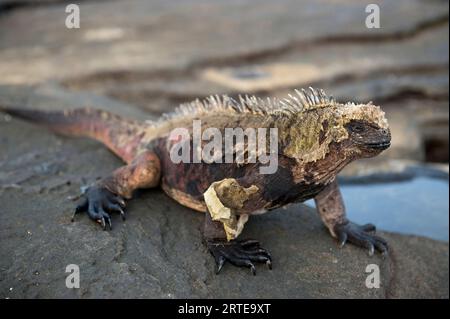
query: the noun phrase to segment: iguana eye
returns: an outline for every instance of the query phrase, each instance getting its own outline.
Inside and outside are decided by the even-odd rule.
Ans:
[[[350,127],[352,132],[358,133],[362,133],[365,129],[363,125],[358,123],[355,124]]]

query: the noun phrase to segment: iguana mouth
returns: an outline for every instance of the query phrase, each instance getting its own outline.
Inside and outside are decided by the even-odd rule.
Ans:
[[[384,150],[390,147],[391,143],[390,141],[385,141],[377,143],[372,143],[366,144],[367,147],[378,150]]]

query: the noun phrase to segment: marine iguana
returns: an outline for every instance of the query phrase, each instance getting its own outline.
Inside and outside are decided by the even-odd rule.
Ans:
[[[256,262],[266,263],[271,269],[272,257],[256,240],[237,239],[250,215],[262,213],[292,203],[314,198],[319,215],[331,234],[343,245],[348,242],[368,249],[371,256],[376,250],[385,255],[389,249],[385,239],[373,234],[375,226],[371,224],[357,225],[346,218],[344,203],[335,177],[341,169],[353,160],[375,156],[390,146],[391,135],[385,115],[381,108],[372,104],[339,103],[321,90],[309,89],[296,90],[285,99],[262,99],[252,96],[239,97],[239,102],[227,96],[212,96],[202,101],[198,100],[179,106],[174,112],[164,115],[157,121],[142,121],[129,120],[107,112],[88,108],[65,111],[40,111],[0,106],[1,110],[15,116],[42,124],[59,133],[90,137],[103,143],[127,164],[116,170],[87,189],[82,203],[76,207],[74,215],[85,211],[92,220],[112,229],[110,213],[117,212],[125,219],[125,200],[131,199],[134,191],[138,189],[161,186],[166,194],[181,204],[205,214],[203,233],[204,241],[215,260],[217,274],[226,262],[242,267],[249,267],[254,275]],[[213,127],[223,132],[224,128],[278,128],[278,168],[274,174],[259,174],[260,163],[174,163],[170,157],[170,150],[177,141],[169,138],[172,130],[179,127],[191,130],[192,120],[201,120],[202,129]],[[244,147],[244,151],[248,150],[248,142]],[[186,142],[193,143],[192,138]]]

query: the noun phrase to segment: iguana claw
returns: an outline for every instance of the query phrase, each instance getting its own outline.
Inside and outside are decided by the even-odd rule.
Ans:
[[[271,257],[268,251],[260,247],[259,242],[255,240],[235,240],[227,242],[228,241],[214,240],[209,240],[207,243],[208,248],[215,259],[217,267],[216,273],[218,274],[221,270],[226,261],[228,261],[232,264],[239,267],[249,267],[253,275],[256,275],[256,269],[253,262],[257,262],[266,263],[270,270],[272,267]]]
[[[114,194],[105,188],[98,186],[93,186],[88,189],[85,194],[85,197],[82,203],[77,206],[72,217],[72,222],[74,221],[75,215],[82,212],[86,212],[91,219],[101,224],[101,225],[105,231],[107,224],[111,231],[112,227],[111,217],[110,217],[109,213],[114,211],[119,212],[123,220],[125,220],[125,214],[123,209],[125,206],[125,201],[121,197]]]
[[[340,246],[343,247],[347,241],[357,246],[369,249],[369,254],[371,257],[374,253],[375,249],[380,252],[381,252],[383,256],[386,256],[388,252],[388,244],[384,239],[369,232],[376,232],[376,227],[372,224],[358,225],[351,222],[346,222],[348,223],[337,225],[334,229],[340,243]]]

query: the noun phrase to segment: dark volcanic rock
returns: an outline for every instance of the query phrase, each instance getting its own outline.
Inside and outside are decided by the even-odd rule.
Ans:
[[[369,257],[365,251],[351,246],[340,249],[324,228],[315,212],[303,205],[297,205],[268,214],[252,218],[242,237],[258,238],[273,255],[275,268],[271,271],[260,265],[254,278],[248,270],[226,265],[220,275],[214,275],[214,261],[202,244],[200,232],[203,216],[175,203],[158,190],[142,191],[128,206],[128,219],[124,223],[115,215],[113,231],[103,231],[85,216],[78,216],[73,224],[70,219],[74,204],[67,197],[76,194],[83,181],[91,181],[119,166],[121,162],[96,143],[83,140],[58,137],[41,129],[14,119],[5,120],[2,115],[0,122],[0,173],[4,175],[24,171],[30,176],[12,185],[0,184],[0,298],[43,298],[54,297],[71,298],[118,297],[165,298],[188,297],[265,297],[286,298],[353,297],[372,298],[403,297],[448,298],[448,244],[422,238],[383,233],[392,245],[392,253],[385,261],[379,256]],[[65,267],[69,264],[79,264],[81,273],[81,289],[67,289],[65,285]],[[380,266],[382,284],[379,289],[367,289],[365,285],[367,265],[373,263]],[[36,169],[40,167],[53,167],[53,169]]]

